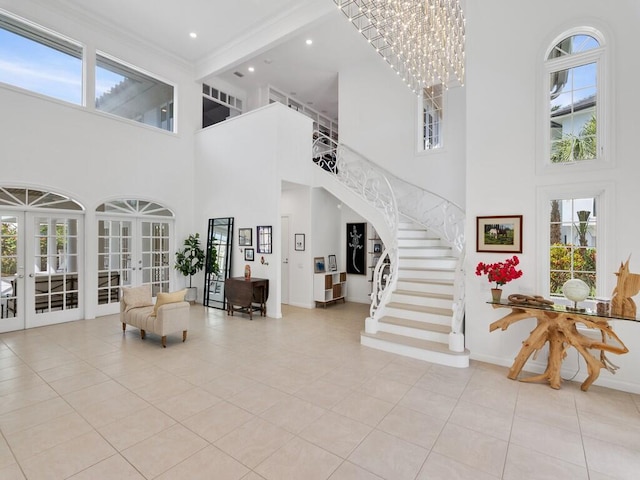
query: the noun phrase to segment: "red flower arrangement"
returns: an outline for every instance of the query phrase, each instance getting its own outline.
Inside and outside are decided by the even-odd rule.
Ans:
[[[496,282],[496,289],[512,280],[522,277],[523,272],[521,270],[517,270],[516,267],[519,263],[519,259],[516,255],[511,258],[507,258],[504,262],[499,262],[491,264],[486,264],[482,262],[478,263],[476,270],[476,275],[479,276],[486,274],[489,282]]]

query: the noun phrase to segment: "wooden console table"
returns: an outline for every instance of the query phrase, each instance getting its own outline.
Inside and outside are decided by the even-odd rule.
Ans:
[[[269,293],[269,280],[261,278],[251,278],[247,280],[243,277],[232,277],[225,280],[225,295],[227,299],[227,314],[233,316],[234,312],[248,313],[252,321],[253,311],[259,311],[261,316],[266,316],[267,311],[266,306]]]
[[[487,302],[495,308],[508,308],[512,311],[501,319],[494,322],[489,326],[491,332],[499,328],[504,331],[512,324],[527,318],[537,318],[537,324],[524,343],[506,377],[515,380],[531,355],[536,356],[538,351],[548,342],[549,346],[548,364],[544,373],[531,377],[521,378],[522,382],[533,382],[545,379],[553,389],[559,389],[562,380],[560,374],[561,364],[569,347],[574,347],[586,361],[589,376],[580,387],[585,392],[598,377],[602,367],[613,373],[619,368],[607,359],[605,353],[623,354],[628,352],[627,348],[614,332],[608,322],[610,320],[621,320],[638,321],[638,319],[612,316],[600,316],[592,311],[572,311],[563,306],[556,305],[546,306],[536,306],[503,302]],[[575,326],[579,323],[591,329],[600,330],[601,340],[595,340],[580,333]],[[599,359],[590,353],[589,349],[600,350]],[[613,340],[616,344],[607,344],[607,339]]]

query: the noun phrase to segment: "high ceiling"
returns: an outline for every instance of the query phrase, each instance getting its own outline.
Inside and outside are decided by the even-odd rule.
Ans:
[[[337,118],[337,73],[343,65],[360,57],[375,54],[330,0],[57,0],[58,8],[67,9],[73,14],[106,26],[114,32],[136,38],[198,68],[202,80],[211,81],[211,76],[219,76],[228,82],[246,89],[269,84],[333,118]],[[217,57],[223,57],[226,62],[208,70],[206,64]],[[225,55],[234,48],[242,52],[235,56]],[[242,78],[234,75],[235,71],[245,74]],[[190,38],[190,32],[197,33],[197,38]],[[314,41],[310,46],[304,42],[308,39]],[[49,4],[49,0],[32,0]],[[256,70],[252,73],[247,70],[250,66]]]

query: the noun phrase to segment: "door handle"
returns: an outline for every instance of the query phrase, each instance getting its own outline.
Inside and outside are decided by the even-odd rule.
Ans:
[[[33,278],[35,275],[32,273],[30,273],[29,276],[31,278]]]

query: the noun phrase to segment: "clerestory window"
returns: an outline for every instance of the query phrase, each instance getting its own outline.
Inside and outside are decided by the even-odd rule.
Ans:
[[[83,49],[80,44],[26,21],[0,11],[0,82],[43,95],[78,105],[83,104]]]
[[[101,111],[169,131],[174,132],[174,87],[135,68],[102,53],[96,53],[96,71],[95,108]]]
[[[442,147],[442,131],[444,87],[441,83],[423,89],[421,116],[422,148],[426,151]]]
[[[603,69],[604,48],[600,35],[595,32],[580,31],[564,36],[556,41],[546,57],[545,70],[548,116],[548,161],[552,164],[563,164],[602,159],[603,155],[604,124],[603,105],[604,80]]]

